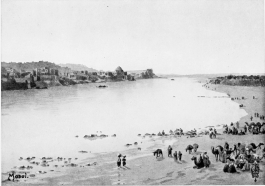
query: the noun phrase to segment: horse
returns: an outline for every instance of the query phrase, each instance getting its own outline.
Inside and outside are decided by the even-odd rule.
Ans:
[[[156,158],[160,157],[160,154],[163,158],[163,154],[161,149],[157,149],[157,150],[153,152],[154,156],[156,156]]]

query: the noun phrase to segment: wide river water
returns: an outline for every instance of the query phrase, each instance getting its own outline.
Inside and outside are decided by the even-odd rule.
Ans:
[[[132,82],[121,82],[107,83],[108,88],[100,89],[95,86],[100,84],[88,84],[69,86],[54,87],[44,90],[10,91],[2,91],[2,125],[2,172],[6,172],[15,166],[25,165],[19,160],[19,156],[25,158],[34,156],[39,158],[44,157],[77,157],[82,160],[94,153],[116,151],[124,150],[127,143],[133,143],[140,140],[137,134],[154,133],[164,130],[167,134],[171,128],[173,130],[180,127],[185,130],[235,122],[247,114],[244,110],[240,109],[237,103],[231,101],[226,94],[220,93],[203,88],[196,80],[187,78],[175,78],[175,82],[169,79],[156,79],[140,80]],[[109,136],[116,133],[117,137],[110,137],[94,140],[87,140],[82,137],[89,134],[105,134]],[[79,153],[81,150],[90,152],[83,154]]]

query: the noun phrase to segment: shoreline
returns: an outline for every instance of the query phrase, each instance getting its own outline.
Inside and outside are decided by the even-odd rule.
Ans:
[[[41,89],[47,89],[52,87],[65,86],[70,86],[82,84],[95,84],[104,83],[123,82],[129,82],[138,80],[157,79],[162,78],[160,77],[153,77],[151,78],[137,78],[134,80],[104,80],[100,79],[96,81],[86,80],[73,80],[69,79],[65,80],[66,79],[61,79],[53,81],[37,81],[35,82],[36,86],[31,88],[27,88],[29,87],[24,83],[10,82],[3,82],[2,80],[2,84],[6,84],[8,85],[10,89],[7,89],[3,88],[3,85],[1,91],[7,91],[22,90]]]
[[[224,145],[225,141],[234,144],[238,142],[251,142],[258,143],[264,140],[264,135],[251,135],[239,136],[227,135],[221,134],[215,139],[210,140],[208,135],[193,138],[168,136],[150,138],[151,142],[154,138],[153,144],[143,151],[139,151],[137,147],[126,150],[119,153],[128,155],[127,161],[128,169],[117,169],[116,162],[118,152],[100,153],[93,157],[82,160],[82,166],[88,163],[97,162],[96,166],[76,167],[71,167],[65,170],[56,169],[56,175],[52,172],[45,175],[38,175],[25,181],[19,181],[20,185],[27,184],[35,184],[60,185],[64,184],[77,185],[87,184],[91,185],[130,184],[164,184],[168,185],[175,184],[243,184],[265,184],[265,178],[261,174],[256,183],[252,178],[250,172],[240,172],[240,174],[229,174],[222,171],[224,164],[220,162],[216,162],[214,156],[210,150],[210,146]],[[241,128],[245,121],[250,122],[249,118],[252,113],[256,112],[260,113],[260,107],[264,109],[264,103],[257,101],[265,98],[261,96],[264,92],[264,88],[252,90],[254,87],[243,87],[246,92],[242,91],[239,87],[231,87],[216,85],[210,85],[210,90],[230,94],[231,97],[240,97],[242,93],[248,100],[233,100],[240,104],[244,101],[244,108],[248,115],[239,119]],[[193,169],[194,164],[191,160],[192,155],[197,155],[206,150],[211,162],[210,168],[206,169]],[[180,162],[175,162],[172,158],[168,158],[166,150],[169,143],[172,145],[173,151],[181,151],[184,159]],[[195,143],[199,143],[199,148],[197,153],[188,154],[185,150],[186,146]],[[163,151],[164,159],[156,159],[151,152],[160,147]],[[258,100],[252,100],[246,95],[248,91],[249,96],[256,92]],[[18,183],[7,181],[3,182],[3,172],[2,174],[2,184],[9,185],[17,185]],[[264,170],[264,162],[262,162],[260,168]],[[258,119],[254,117],[253,119]]]

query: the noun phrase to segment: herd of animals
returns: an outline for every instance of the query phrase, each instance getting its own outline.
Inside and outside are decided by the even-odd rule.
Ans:
[[[233,123],[230,124],[230,129],[228,125],[224,125],[225,131],[223,132],[224,134],[241,135],[246,135],[247,133],[251,133],[255,135],[261,134],[265,134],[265,128],[262,126],[265,126],[265,122],[262,123],[262,124],[259,122],[251,122],[250,124],[247,122],[244,123],[246,124],[239,132],[239,127],[235,127]]]
[[[229,145],[226,141],[224,145],[225,146],[219,145],[215,147],[212,146],[211,149],[212,155],[213,153],[215,157],[217,162],[219,161],[223,163],[226,163],[224,167],[224,172],[228,172],[232,173],[236,172],[236,168],[240,168],[242,170],[250,170],[250,164],[253,164],[254,162],[258,163],[264,158],[265,160],[265,147],[262,148],[264,145],[264,143],[259,143],[257,146],[255,143],[251,143],[247,145],[242,143],[238,143],[233,146],[233,148],[229,147]],[[211,162],[208,155],[207,156],[207,152],[199,153],[199,157],[193,156],[192,156],[191,160],[194,161],[195,166],[192,168],[196,169],[200,169],[204,167],[207,168],[210,166]],[[173,150],[171,146],[169,146],[167,150],[168,152],[168,157],[173,157],[177,160],[181,160],[182,154],[180,150],[178,154],[176,150],[173,156],[172,155],[172,150]],[[192,145],[188,145],[185,150],[190,154],[193,152],[196,153],[198,148],[200,147],[196,143]],[[163,153],[162,149],[157,149],[157,150],[153,152],[153,155],[157,157],[155,158],[163,157]],[[256,153],[259,149],[262,153],[263,154],[261,156]]]
[[[220,145],[215,147],[211,146],[211,152],[215,157],[216,161],[220,162],[225,163],[223,171],[231,173],[235,173],[237,168],[243,170],[250,170],[250,165],[256,162],[260,162],[264,158],[265,160],[265,150],[264,143],[254,144],[256,143],[251,143],[247,145],[242,143],[238,143],[231,146],[226,142],[224,146]],[[163,131],[157,134],[151,134],[147,133],[141,137],[151,136],[169,136],[173,135],[182,136],[184,135],[190,137],[200,137],[200,135],[208,135],[212,138],[220,134],[214,129],[210,128],[209,131],[197,133],[196,129],[185,132],[185,134],[181,128],[174,131],[170,130],[168,135]],[[50,156],[47,158],[43,157],[40,162],[34,161],[35,157],[30,157],[23,159],[30,162],[30,164],[41,165],[39,166],[45,167],[49,166],[49,162],[55,161],[62,161],[63,163],[62,167],[74,167],[79,166],[71,162],[71,158],[68,159],[68,162],[65,158],[59,157],[53,160]],[[190,158],[194,163],[194,169],[200,169],[204,167],[208,168],[211,163],[207,154],[207,152],[199,153],[199,156],[194,155]],[[265,123],[261,124],[260,122],[255,123],[253,122],[249,124],[246,122],[245,131],[247,126],[247,132],[254,134],[258,131],[263,134],[261,128]],[[168,156],[173,158],[178,161],[182,160],[182,151],[175,151],[172,155],[172,148],[170,145],[168,148]],[[238,128],[235,124],[231,123],[230,127],[234,127],[231,129],[226,125],[224,126],[225,130],[224,133],[230,134],[234,134],[242,135],[233,131]],[[200,145],[196,144],[186,146],[185,151],[192,155],[192,152],[196,153]],[[97,138],[108,137],[108,135],[100,134],[101,135],[94,134],[89,135],[85,135],[84,138],[87,139],[93,139]],[[157,157],[163,157],[162,149],[158,149],[152,153]],[[21,170],[28,169],[32,169],[32,166],[23,166],[17,167]],[[86,166],[96,165],[98,163],[94,162],[93,164],[87,164]],[[38,174],[45,174],[45,171],[39,171]],[[261,151],[262,155],[258,155],[256,152]],[[81,153],[89,153],[86,151],[78,151]],[[136,141],[133,145],[139,145]],[[142,150],[139,146],[137,150]],[[115,133],[112,137],[116,137]],[[133,144],[125,144],[129,146]],[[23,160],[22,156],[19,160]],[[58,165],[54,165],[54,167],[58,167]],[[255,112],[255,118],[257,115]],[[98,133],[102,133],[99,130]],[[142,136],[139,133],[138,136]]]
[[[224,146],[220,145],[215,147],[211,146],[211,153],[214,155],[217,162],[219,161],[225,164],[223,170],[224,172],[233,173],[237,172],[237,168],[244,171],[250,171],[250,165],[256,164],[260,162],[264,158],[265,160],[265,150],[264,143],[255,144],[255,143],[246,144],[242,143],[233,144],[231,148],[227,142],[225,142]],[[231,123],[230,128],[226,125],[222,126],[225,128],[224,134],[241,135],[245,135],[248,131],[249,134],[265,134],[265,129],[261,130],[265,123],[261,124],[260,122],[255,123],[253,122],[249,124],[246,121],[246,125],[244,128],[244,133],[242,134],[242,131],[238,132],[239,128],[239,123],[235,124]],[[207,152],[199,154],[200,157],[192,156],[191,160],[194,161],[195,166],[193,168],[199,169],[205,167],[209,167],[211,163],[207,154]],[[194,135],[201,135],[208,135],[212,138],[219,134],[215,129],[210,128],[209,131],[203,132],[197,134],[195,129],[186,133],[180,132],[182,133],[175,133],[179,135],[190,135],[190,137]],[[199,146],[197,143],[192,145],[188,145],[185,150],[190,154],[193,152],[196,153]],[[158,149],[152,153],[157,157],[163,157],[162,149]],[[175,151],[174,157],[177,161],[178,154],[181,154],[179,160],[181,160],[182,153]],[[172,146],[168,146],[168,153],[171,157]],[[259,117],[258,113],[255,113],[255,117]],[[170,135],[174,135],[174,133],[170,132]],[[265,118],[261,115],[262,119]],[[164,135],[163,132],[160,134]],[[175,131],[176,132],[180,130]]]

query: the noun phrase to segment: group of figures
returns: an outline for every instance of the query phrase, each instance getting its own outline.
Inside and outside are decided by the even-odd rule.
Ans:
[[[237,168],[243,171],[250,171],[251,167],[255,162],[258,163],[264,158],[265,158],[265,146],[262,150],[263,143],[259,143],[258,145],[251,143],[248,145],[239,143],[235,144],[233,150],[227,142],[225,142],[224,146],[219,145],[215,147],[212,147],[212,152],[215,156],[216,157],[216,161],[221,161],[219,162],[225,163],[224,169],[223,170],[224,172],[233,173],[237,172]],[[190,159],[193,160],[195,165],[193,168],[195,168],[199,169],[205,167],[209,167],[211,163],[207,154],[207,152],[199,153],[199,157],[194,156]],[[182,158],[182,154],[181,151],[177,152],[177,151],[172,155],[173,148],[170,145],[168,148],[168,157],[174,157],[176,160],[180,160],[180,162]],[[192,151],[196,152],[199,147],[198,143],[193,145],[188,145],[185,152],[189,151],[190,155]],[[161,149],[157,149],[154,153],[154,154],[157,158],[161,156],[163,157],[163,153]],[[256,153],[259,149],[262,155],[259,155]]]
[[[121,164],[123,167],[126,167],[126,155],[124,156],[123,157],[120,153],[118,156],[117,164],[118,168],[121,168]],[[122,160],[121,158],[122,156]]]
[[[191,160],[194,161],[195,166],[193,168],[199,169],[204,167],[207,168],[209,167],[211,163],[207,154],[207,152],[202,152],[204,153],[200,153],[198,157],[194,156],[192,156]],[[168,151],[168,157],[175,157],[173,158],[177,161],[181,161],[182,159],[182,155],[181,151],[177,152],[176,150],[172,156],[172,153],[173,149],[169,144]],[[188,145],[186,149],[186,153],[188,150],[190,155],[192,151],[197,152],[197,150],[199,147],[199,145],[198,144],[194,144],[192,145]],[[162,157],[163,157],[163,154],[162,149],[158,149],[152,153],[157,157],[155,158]]]
[[[258,114],[260,113],[254,113],[254,117],[256,117],[260,119],[261,120],[265,120],[265,116],[263,115]],[[253,117],[251,116],[250,120],[251,119],[252,122]]]
[[[174,131],[170,130],[169,133],[171,135],[184,135],[183,131],[180,127],[179,129],[177,129]],[[158,136],[167,136],[167,135],[164,131],[163,129],[163,131],[158,133]]]
[[[247,124],[243,127],[243,130],[240,130],[240,133],[239,131],[239,124],[237,124],[236,128],[232,122],[230,125],[232,128],[230,128],[226,125],[224,125],[225,130],[224,131],[223,133],[225,134],[240,135],[246,135],[247,131],[248,133],[257,134],[255,135],[260,134],[265,134],[265,129],[263,128],[262,130],[263,125],[265,125],[265,122],[262,123],[262,124],[259,122],[255,123],[253,122],[249,124],[248,122],[244,122]]]
[[[234,149],[231,148],[227,142],[226,141],[224,146],[218,145],[216,148],[212,147],[212,152],[215,156],[216,157],[216,161],[220,161],[225,164],[223,171],[229,173],[233,173],[237,172],[237,168],[243,171],[250,171],[251,167],[255,162],[258,163],[264,158],[265,158],[265,148],[260,148],[265,145],[262,142],[257,145],[253,143],[251,143],[248,145],[239,143],[234,145]],[[260,151],[261,156],[257,154],[257,151]]]
[[[181,151],[177,152],[176,150],[173,155],[174,158],[177,162],[179,160],[180,162],[182,158],[182,154]],[[168,157],[172,157],[172,153],[173,149],[169,144],[168,151]]]

